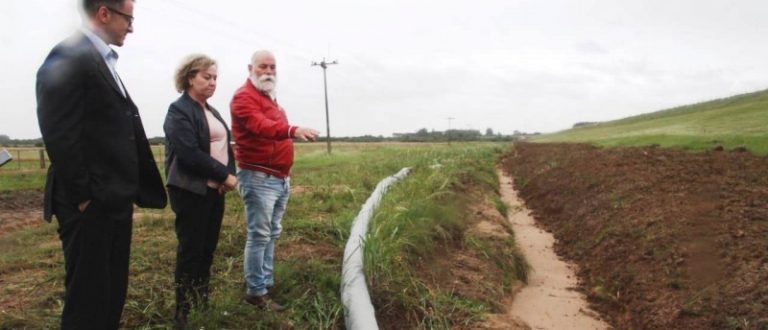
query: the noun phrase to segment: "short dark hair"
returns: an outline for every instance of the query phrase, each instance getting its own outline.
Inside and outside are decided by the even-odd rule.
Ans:
[[[82,0],[83,9],[87,15],[92,16],[96,13],[101,6],[106,6],[114,8],[120,8],[122,4],[126,1],[136,1],[134,0]]]

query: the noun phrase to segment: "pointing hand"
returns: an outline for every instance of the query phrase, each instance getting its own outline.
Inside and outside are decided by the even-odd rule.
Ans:
[[[319,135],[319,132],[315,130],[310,128],[298,127],[295,132],[294,135],[295,137],[300,139],[304,141],[315,141]]]

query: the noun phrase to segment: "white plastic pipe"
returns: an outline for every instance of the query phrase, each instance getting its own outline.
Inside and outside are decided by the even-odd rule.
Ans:
[[[348,240],[345,247],[342,271],[341,296],[344,308],[346,329],[351,330],[366,330],[379,329],[375,316],[375,311],[371,302],[363,270],[363,245],[369,222],[383,195],[391,184],[407,176],[410,168],[404,168],[396,174],[388,177],[379,182],[371,195],[367,200],[353,222]]]

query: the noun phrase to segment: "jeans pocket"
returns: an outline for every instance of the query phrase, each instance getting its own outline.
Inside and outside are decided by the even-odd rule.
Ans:
[[[247,189],[253,189],[254,186],[261,185],[268,180],[268,175],[261,172],[255,171],[246,170],[242,170],[237,173],[238,181],[240,185]]]

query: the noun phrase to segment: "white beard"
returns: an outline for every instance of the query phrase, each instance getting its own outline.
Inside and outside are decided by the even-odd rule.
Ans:
[[[256,75],[251,75],[250,78],[251,83],[258,89],[274,97],[275,95],[275,91],[277,80],[276,75],[263,75],[257,78]]]

